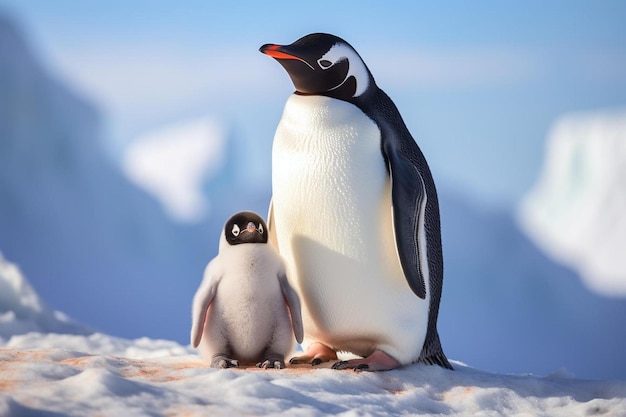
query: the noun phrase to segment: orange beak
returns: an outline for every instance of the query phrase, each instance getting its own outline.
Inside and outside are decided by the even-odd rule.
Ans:
[[[271,44],[267,44],[260,47],[260,52],[261,52],[271,57],[278,59],[284,59],[301,60],[301,58],[289,54],[281,51],[281,45]]]

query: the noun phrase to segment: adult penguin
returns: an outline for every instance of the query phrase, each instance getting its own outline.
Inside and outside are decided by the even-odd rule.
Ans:
[[[425,158],[409,132],[392,100],[377,86],[371,73],[357,52],[343,39],[330,34],[314,33],[303,37],[289,45],[266,44],[259,48],[261,52],[276,59],[286,70],[297,90],[287,101],[274,138],[272,160],[272,201],[269,212],[270,237],[287,264],[287,274],[303,303],[304,340],[305,354],[291,359],[291,363],[319,363],[337,359],[336,352],[350,352],[362,358],[335,362],[334,369],[385,370],[416,362],[435,364],[452,369],[441,347],[437,329],[437,319],[443,279],[443,266],[438,199],[433,179]]]

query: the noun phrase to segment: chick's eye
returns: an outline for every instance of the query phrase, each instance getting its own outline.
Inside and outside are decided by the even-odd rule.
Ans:
[[[236,224],[233,226],[232,233],[235,237],[239,235],[240,231],[240,229],[238,225]]]
[[[259,224],[258,229],[257,229],[261,235],[262,234],[264,233],[264,229],[262,224]]]
[[[318,63],[322,69],[327,69],[333,65],[334,64],[330,61],[322,59],[323,60],[319,60]]]

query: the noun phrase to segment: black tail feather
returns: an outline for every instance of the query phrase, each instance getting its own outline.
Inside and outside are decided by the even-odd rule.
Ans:
[[[417,363],[422,363],[430,365],[437,365],[446,369],[454,370],[443,351],[439,338],[438,333],[435,331],[428,335],[429,336],[425,342],[420,356],[417,361]]]

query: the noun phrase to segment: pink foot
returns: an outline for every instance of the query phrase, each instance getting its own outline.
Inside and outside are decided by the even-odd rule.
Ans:
[[[294,357],[290,359],[289,364],[296,364],[309,363],[314,366],[322,363],[327,362],[338,359],[335,351],[324,345],[322,343],[316,342],[309,347],[306,353],[300,356]]]
[[[375,350],[372,354],[365,358],[361,359],[355,359],[336,362],[331,368],[340,370],[347,369],[352,369],[358,372],[363,371],[382,371],[394,369],[400,366],[400,363],[388,354],[380,350]]]

